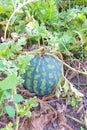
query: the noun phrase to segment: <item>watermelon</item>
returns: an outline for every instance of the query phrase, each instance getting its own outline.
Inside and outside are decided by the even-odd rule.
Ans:
[[[30,92],[34,93],[39,96],[47,95],[48,94],[52,93],[63,74],[62,63],[52,56],[48,54],[43,55],[45,56],[37,55],[36,54],[30,62],[29,68],[25,71],[24,78],[24,88],[28,89]]]

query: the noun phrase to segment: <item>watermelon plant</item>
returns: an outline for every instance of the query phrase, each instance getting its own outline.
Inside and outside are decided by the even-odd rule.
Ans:
[[[0,0],[0,37],[3,36],[3,34],[1,35],[2,28],[4,32],[4,38],[0,38],[3,43],[0,43],[0,118],[8,114],[8,116],[14,120],[14,122],[10,123],[4,128],[1,130],[13,129],[18,130],[20,118],[26,117],[30,117],[32,115],[31,108],[38,106],[37,99],[36,97],[26,99],[18,92],[22,89],[25,91],[29,90],[31,93],[35,93],[38,96],[43,96],[47,95],[51,93],[56,89],[55,95],[59,98],[60,94],[63,98],[67,97],[67,103],[75,108],[77,107],[83,96],[78,90],[74,88],[72,84],[66,79],[64,78],[63,71],[63,65],[64,61],[59,60],[54,54],[59,54],[59,53],[63,54],[64,58],[76,59],[77,58],[80,60],[86,60],[87,56],[87,10],[86,3],[87,5],[87,0],[72,0],[74,1],[68,0],[10,0]],[[18,39],[14,38],[13,40],[9,39],[5,41],[7,36],[8,38],[14,30],[18,37],[27,35],[24,37]],[[38,43],[39,47],[35,45],[35,49],[38,51],[33,51],[29,52],[31,43],[34,44]],[[77,72],[81,71],[76,70],[65,63],[68,68]],[[45,52],[40,51],[42,45],[46,48]],[[84,123],[87,119],[86,113],[84,117]],[[85,68],[82,74],[86,74]],[[87,127],[86,123],[83,124]],[[21,35],[17,34],[25,33]],[[19,84],[21,85],[21,89],[20,88]],[[27,47],[27,52],[26,50]]]

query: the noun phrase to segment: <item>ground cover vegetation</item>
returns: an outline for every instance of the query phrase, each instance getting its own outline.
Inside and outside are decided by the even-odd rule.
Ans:
[[[62,130],[66,128],[70,130],[87,130],[87,0],[26,0],[0,0],[0,129],[3,130],[14,130],[12,129],[19,130],[21,129],[26,130],[53,130],[51,129],[57,130],[58,128]],[[30,63],[29,61],[33,58],[35,54],[39,54],[40,53],[49,53],[55,57],[57,57],[62,62],[63,66],[63,70],[64,74],[57,88],[54,96],[53,95],[44,97],[39,97],[31,93],[23,88],[24,79],[23,77],[25,70],[29,68]],[[65,117],[75,121],[68,123],[70,124],[65,123]],[[53,126],[51,121],[50,125],[49,122],[55,117],[57,121]],[[72,116],[77,116],[72,118],[71,115],[65,114],[70,112],[73,111]],[[72,79],[76,76],[77,76],[76,82],[72,82]],[[80,125],[75,126],[76,121]],[[40,127],[41,122],[45,122],[41,125]],[[54,125],[59,123],[59,126]],[[64,119],[60,119],[61,116]],[[77,80],[79,76],[79,81]]]

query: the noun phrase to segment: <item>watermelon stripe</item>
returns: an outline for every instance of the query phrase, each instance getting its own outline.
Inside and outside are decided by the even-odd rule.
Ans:
[[[34,62],[36,62],[34,63],[35,64],[35,68],[34,71],[32,72],[32,88],[34,93],[34,88],[36,93],[38,93],[36,91],[36,89],[39,90],[37,88],[38,87],[38,81],[37,83],[36,86],[34,86],[35,83],[34,83],[34,76],[35,76],[35,72],[36,72],[37,64],[35,64],[35,63],[37,63],[38,60],[39,60],[39,57],[38,56],[35,56]],[[32,64],[33,67],[33,64]],[[36,87],[37,86],[37,87]]]

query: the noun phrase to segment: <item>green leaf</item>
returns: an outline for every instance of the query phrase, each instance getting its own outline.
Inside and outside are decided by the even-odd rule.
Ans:
[[[19,67],[19,73],[20,75],[25,73],[25,71],[29,66],[29,62],[33,57],[33,55],[25,54],[27,55],[20,55],[17,60],[17,64],[16,62],[18,69]]]
[[[21,38],[17,40],[19,41],[15,42],[12,40],[8,42],[4,42],[3,44],[0,44],[0,58],[4,58],[8,59],[9,58],[14,59],[14,57],[15,57],[17,53],[19,53],[20,50],[22,50],[22,45],[25,45],[26,43],[26,38],[24,37]]]
[[[5,107],[6,112],[10,117],[14,117],[15,115],[15,111],[14,107],[13,107],[9,105]]]
[[[4,70],[5,65],[4,65],[2,60],[0,60],[0,71]]]
[[[23,97],[19,94],[16,94],[13,96],[13,100],[15,103],[19,103],[23,101]]]
[[[32,115],[32,112],[31,111],[27,111],[27,113],[25,115],[29,117],[33,116]]]
[[[17,86],[18,82],[17,76],[14,74],[12,74],[10,75],[2,81],[0,81],[0,89],[3,90],[11,89]]]
[[[5,96],[7,100],[9,98],[12,96],[12,91],[8,89],[9,90],[5,90],[4,93]]]
[[[17,42],[19,45],[19,46],[27,44],[26,43],[26,39],[27,38],[23,37],[17,40],[19,41]]]
[[[3,93],[5,92],[1,91],[0,92],[0,101],[3,96]]]
[[[0,6],[0,14],[4,13],[3,12],[3,9],[1,5]]]
[[[26,104],[31,106],[32,107],[37,107],[38,105],[37,98],[36,97],[32,97],[34,98],[30,98],[29,100],[26,100]]]
[[[82,128],[81,126],[80,130],[84,130],[83,126]]]

